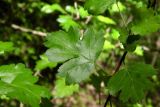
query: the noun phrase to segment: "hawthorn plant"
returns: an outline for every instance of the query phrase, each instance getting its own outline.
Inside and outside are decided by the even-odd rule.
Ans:
[[[117,96],[123,102],[140,102],[145,97],[146,93],[152,89],[154,85],[153,82],[153,77],[157,75],[156,71],[151,64],[147,64],[142,60],[137,62],[133,61],[125,60],[128,54],[133,54],[139,45],[141,45],[142,39],[156,32],[159,32],[160,26],[160,12],[158,0],[95,0],[87,0],[83,1],[79,1],[80,3],[75,2],[74,6],[68,6],[64,9],[60,5],[56,4],[50,5],[44,4],[40,11],[45,14],[50,14],[56,11],[61,13],[58,18],[57,21],[62,28],[62,30],[47,33],[44,44],[47,48],[45,55],[41,55],[41,60],[37,61],[35,69],[38,72],[47,67],[52,68],[56,67],[58,63],[63,64],[58,69],[57,77],[58,79],[55,83],[55,97],[62,97],[71,95],[73,92],[78,91],[79,84],[85,81],[90,81],[94,82],[93,84],[100,86],[101,82],[104,82],[107,93],[106,101],[104,103],[104,107],[111,101],[113,96]],[[42,99],[43,98],[51,99],[51,92],[43,86],[36,84],[38,80],[37,75],[32,75],[31,69],[26,67],[25,64],[20,63],[16,64],[0,65],[0,94],[19,101],[32,107],[39,107]],[[112,48],[118,48],[122,55],[115,65],[114,70],[112,73],[107,72],[107,68],[104,69],[98,62],[100,57],[104,51],[111,51]],[[11,42],[6,42],[0,41],[0,55],[14,51],[14,44]],[[118,46],[116,47],[110,41],[118,41]],[[64,89],[69,91],[64,93]],[[107,60],[103,62],[107,64]],[[29,32],[33,33],[30,29]]]

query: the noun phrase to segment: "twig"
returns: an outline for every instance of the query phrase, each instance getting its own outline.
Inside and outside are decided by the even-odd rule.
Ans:
[[[76,19],[80,19],[80,14],[78,10],[78,6],[77,2],[74,2],[74,6],[76,10]]]
[[[114,73],[116,73],[119,69],[124,61],[127,54],[127,51],[125,51],[122,56],[120,60],[117,65]]]
[[[85,22],[85,24],[87,24],[91,21],[92,17],[93,16],[88,16]]]
[[[110,107],[112,107],[112,103],[110,99]]]
[[[127,27],[127,23],[126,25],[125,20],[122,14],[118,5],[118,2],[116,0],[116,5],[118,9],[123,23],[125,27]]]
[[[128,52],[126,51],[125,51],[122,56],[120,60],[116,66],[114,74],[119,71],[120,68],[125,59],[126,56]],[[106,99],[104,106],[105,107],[106,107],[111,98],[111,97],[110,93]]]
[[[19,107],[24,107],[24,105],[21,101]]]
[[[119,71],[120,68],[123,62],[124,61],[127,54],[127,51],[125,51],[122,56],[120,60],[116,66],[114,73],[114,74],[118,71]],[[125,27],[129,32],[129,29],[128,30],[127,25],[122,13],[121,13],[120,9],[118,5],[118,3],[116,0],[116,4],[120,14],[120,16]],[[109,101],[111,102],[111,100],[110,100],[112,96],[111,97],[110,93],[106,99],[104,106],[105,107],[106,107]],[[131,33],[129,33],[129,34],[130,34]]]
[[[23,27],[20,26],[15,24],[11,24],[11,27],[14,29],[19,30],[23,32],[26,32],[31,33],[35,35],[41,36],[42,37],[47,36],[47,33],[43,32],[30,29]]]
[[[109,94],[105,102],[104,107],[106,107],[111,98],[111,95]]]
[[[156,51],[153,55],[152,62],[151,61],[152,66],[155,66],[159,53],[157,52]]]

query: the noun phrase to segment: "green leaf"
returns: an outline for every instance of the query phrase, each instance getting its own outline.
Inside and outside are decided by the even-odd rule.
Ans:
[[[79,6],[78,5],[78,9],[76,9],[72,6],[66,6],[66,11],[72,14],[75,14],[75,16],[78,12],[81,18],[86,18],[88,15],[89,17],[89,15],[88,11],[83,8],[85,7]]]
[[[87,29],[83,36],[83,39],[81,40],[79,39],[81,35],[80,34],[78,29],[70,29],[68,32],[68,33],[61,31],[60,31],[53,33],[49,36],[47,38],[46,46],[50,48],[50,49],[47,50],[46,54],[48,57],[50,61],[57,62],[63,62],[67,60],[70,60],[66,62],[59,68],[59,75],[66,78],[66,83],[70,84],[73,83],[78,83],[82,81],[83,80],[87,79],[92,72],[91,72],[94,68],[94,63],[101,51],[103,46],[104,40],[102,31],[95,31],[94,29],[90,28],[88,29]]]
[[[85,17],[89,16],[89,14],[87,10],[86,10],[82,7],[81,6],[78,10],[80,15],[82,18],[87,18]]]
[[[47,56],[43,55],[40,56],[41,59],[36,62],[35,70],[38,71],[40,71],[48,67],[51,68],[53,68],[57,66],[57,63],[51,62],[49,62]]]
[[[138,15],[135,19],[135,20],[131,28],[132,32],[135,34],[140,34],[141,36],[148,35],[155,32],[159,29],[160,29],[160,15],[154,15],[154,11],[149,9],[144,8],[140,8],[137,13]]]
[[[77,84],[72,85],[74,84],[71,85],[66,85],[65,82],[65,78],[58,78],[56,81],[55,85],[55,89],[53,93],[53,94],[55,97],[56,98],[62,98],[72,95],[73,93],[78,91],[79,89],[79,85]]]
[[[151,82],[148,78],[156,74],[156,73],[152,66],[143,63],[139,63],[135,62],[137,63],[132,63],[127,66],[128,67],[119,71],[109,80],[108,87],[110,93],[113,94],[114,94],[120,91],[120,99],[124,101],[128,101],[129,100],[133,101],[137,101],[141,100],[144,96],[145,92],[151,88],[152,87],[152,83]]]
[[[105,10],[113,4],[114,4],[116,0],[86,0],[85,7],[87,9],[91,12],[95,14],[99,14],[104,13]]]
[[[125,4],[124,6],[121,2],[117,1],[119,2],[113,4],[111,7],[112,8],[109,8],[110,13],[118,12],[122,12],[126,10]],[[118,6],[117,7],[117,5],[118,5]]]
[[[0,41],[0,53],[9,52],[13,50],[14,49],[13,44],[12,42],[4,42]]]
[[[79,25],[75,22],[71,16],[67,15],[60,15],[58,19],[57,20],[60,24],[60,25],[64,30],[68,31],[70,27],[78,27]]]
[[[104,44],[103,49],[107,51],[115,48],[115,46],[110,42],[111,41],[105,40]]]
[[[120,34],[119,39],[121,43],[125,44],[127,40],[129,32],[128,34],[128,31],[125,29],[127,28],[122,28],[118,29],[118,30]]]
[[[33,76],[32,77],[32,72],[28,69],[22,64],[16,64],[18,65],[11,64],[13,65],[5,65],[0,67],[0,94],[3,95],[5,94],[6,95],[14,99],[16,99],[26,104],[28,104],[33,107],[39,107],[40,101],[42,96],[43,97],[49,98],[50,96],[50,95],[49,91],[45,88],[41,86],[33,84],[37,82],[37,78]]]
[[[79,58],[75,58],[68,61],[61,66],[58,71],[59,71],[59,74],[58,75],[62,77],[65,77],[66,79],[66,83],[69,84],[78,83],[82,81],[83,80],[87,79],[90,75],[91,74],[93,69],[94,69],[94,64],[95,63],[91,62],[85,58],[81,57]]]
[[[136,48],[139,38],[140,40],[140,35],[129,35],[127,39],[125,45],[124,43],[124,48],[128,51],[133,52]]]
[[[72,14],[75,13],[76,13],[76,11],[74,7],[69,5],[68,4],[65,8],[66,11]]]
[[[140,46],[136,46],[136,50],[134,52],[136,55],[143,56],[143,48]]]
[[[111,34],[111,35],[114,40],[118,40],[120,36],[120,34],[118,30],[114,29],[112,29]]]
[[[47,4],[43,6],[41,10],[43,12],[49,14],[55,12],[53,11],[58,11],[65,14],[66,13],[64,9],[58,4],[53,4],[51,5]]]
[[[47,50],[46,54],[51,62],[63,62],[67,60],[77,56],[79,55],[79,51],[76,45],[77,45],[78,40],[79,42],[80,32],[79,33],[78,29],[70,29],[68,33],[63,31],[60,31],[52,33],[47,36],[46,46],[50,48],[50,49]]]
[[[116,22],[112,19],[108,17],[105,17],[101,15],[97,16],[97,19],[102,22],[106,24],[109,24],[116,25]]]

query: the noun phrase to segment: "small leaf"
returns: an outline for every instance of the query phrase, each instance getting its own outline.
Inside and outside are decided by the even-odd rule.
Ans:
[[[124,45],[125,50],[132,52],[135,51],[139,38],[140,40],[140,35],[129,35],[127,39],[125,44]]]
[[[127,28],[122,28],[118,29],[118,30],[120,34],[119,39],[121,43],[125,44],[127,40],[129,32],[128,34],[128,31],[125,29]]]
[[[120,34],[118,30],[114,29],[112,29],[111,34],[111,35],[114,40],[118,40],[118,39],[120,36]]]
[[[112,19],[108,17],[105,17],[101,15],[97,16],[97,19],[102,22],[106,24],[109,24],[116,25],[116,22]]]
[[[135,51],[134,52],[136,55],[143,56],[143,50],[141,46],[137,46]]]
[[[4,42],[0,41],[0,53],[9,52],[13,50],[14,49],[13,44],[12,42]]]
[[[43,55],[40,56],[41,59],[37,61],[36,62],[35,70],[38,71],[40,71],[48,67],[51,68],[53,68],[57,66],[57,63],[51,62],[49,62],[47,56]]]
[[[132,44],[140,39],[140,35],[129,35],[126,41],[126,44]]]
[[[76,11],[74,7],[69,5],[67,5],[65,9],[66,11],[73,14],[74,13],[76,13]]]
[[[110,41],[106,40],[105,40],[103,48],[105,50],[110,50],[115,48],[115,47]]]
[[[86,10],[82,7],[81,6],[78,10],[80,15],[82,18],[87,18],[85,17],[89,16],[89,14],[87,10]]]
[[[55,85],[55,89],[53,93],[56,99],[57,98],[62,98],[72,95],[73,93],[78,91],[79,89],[79,85],[78,84],[70,85],[66,85],[65,82],[65,78],[58,78],[56,81]]]
[[[43,6],[41,10],[43,12],[49,14],[55,12],[53,11],[58,11],[65,14],[66,13],[64,9],[58,4],[53,4],[51,5],[47,4]]]
[[[113,94],[114,94],[120,91],[120,99],[124,101],[128,101],[129,100],[133,101],[137,101],[141,100],[144,96],[145,92],[149,90],[152,86],[152,82],[147,78],[150,77],[156,74],[156,73],[152,66],[143,63],[139,63],[135,62],[137,63],[132,63],[127,66],[128,67],[119,71],[109,80],[108,87],[110,93]]]
[[[60,24],[60,25],[64,30],[68,31],[70,27],[78,27],[79,25],[75,22],[71,16],[67,15],[60,15],[58,19],[57,20]]]
[[[125,4],[124,6],[121,2],[117,1],[119,2],[113,4],[111,7],[112,8],[109,8],[110,13],[119,12],[125,11],[126,9]],[[117,6],[118,4],[118,8]]]
[[[94,14],[99,14],[104,13],[104,11],[114,3],[115,3],[115,0],[86,0],[85,7],[87,10],[88,8],[88,11]]]

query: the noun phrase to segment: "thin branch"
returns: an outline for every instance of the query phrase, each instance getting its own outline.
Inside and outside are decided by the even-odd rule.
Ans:
[[[20,26],[15,24],[11,24],[11,27],[14,29],[19,30],[23,32],[31,33],[35,35],[37,35],[43,37],[47,36],[47,33],[39,31],[33,30],[28,28],[22,27]]]
[[[110,107],[112,107],[112,101],[110,99]]]
[[[106,107],[111,98],[111,95],[109,94],[105,102],[104,107]]]
[[[74,2],[74,6],[76,10],[76,19],[80,19],[80,14],[78,10],[78,6],[77,2]]]
[[[24,105],[21,101],[19,107],[24,107]]]
[[[85,24],[87,24],[92,20],[92,16],[88,16],[85,22]]]
[[[126,51],[125,51],[122,56],[117,65],[116,66],[114,74],[119,71],[120,68],[125,59],[126,56],[128,52]],[[110,93],[106,99],[104,106],[105,107],[106,107],[111,98],[111,97]]]
[[[126,51],[125,51],[122,56],[120,60],[116,66],[114,74],[119,71],[120,68],[125,59],[126,56],[128,52]],[[118,3],[116,0],[116,4],[118,9],[123,23],[126,29],[129,31],[129,28],[128,30],[127,25],[122,13],[121,13],[120,9],[118,5]],[[109,101],[111,102],[111,97],[113,97],[109,94],[107,98],[106,99],[104,106],[105,107],[106,107]],[[129,34],[130,36],[130,31]]]
[[[121,17],[123,23],[126,28],[126,30],[127,28],[128,30],[127,25],[122,13],[121,13],[120,9],[118,5],[118,2],[116,0],[116,4]]]
[[[125,51],[122,56],[120,60],[117,65],[114,73],[118,72],[118,70],[119,70],[121,66],[124,61],[127,54],[127,51]]]

